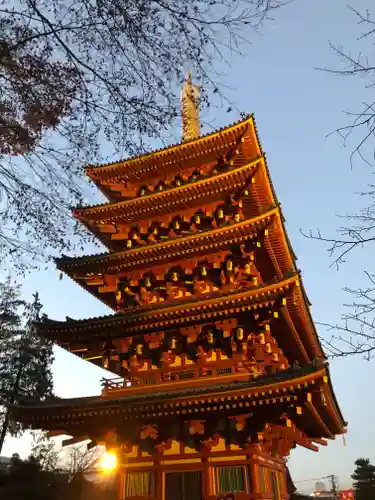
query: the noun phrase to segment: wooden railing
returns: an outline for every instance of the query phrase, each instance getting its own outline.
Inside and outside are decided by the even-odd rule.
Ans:
[[[117,377],[117,378],[110,379],[102,378],[101,381],[102,388],[107,391],[113,389],[118,389],[128,387],[130,382],[129,380],[130,379]]]
[[[206,368],[202,369],[192,369],[189,366],[189,369],[176,369],[167,373],[163,373],[159,370],[151,374],[147,373],[140,377],[139,374],[131,378],[130,373],[128,377],[118,377],[110,379],[104,378],[101,379],[101,384],[103,389],[103,393],[107,393],[116,390],[140,385],[141,386],[146,386],[177,381],[181,381],[191,379],[195,379],[207,376],[217,376],[229,374],[233,372],[233,367],[228,367],[217,369],[210,369]]]

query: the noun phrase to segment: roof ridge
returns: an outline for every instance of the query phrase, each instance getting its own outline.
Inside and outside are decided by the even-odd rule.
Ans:
[[[253,113],[248,113],[245,117],[238,120],[229,125],[224,126],[211,132],[207,133],[189,141],[183,142],[182,141],[165,147],[149,151],[139,155],[105,164],[96,164],[88,165],[85,169],[86,174],[90,177],[89,172],[95,173],[94,172],[100,169],[107,169],[138,160],[145,159],[151,155],[156,155],[168,152],[168,150],[172,150],[178,147],[183,147],[181,148],[187,149],[189,145],[209,138],[209,137],[239,125],[253,118]]]
[[[191,238],[192,240],[195,238],[201,238],[204,236],[214,232],[221,232],[226,229],[244,226],[248,224],[252,224],[271,216],[280,210],[278,206],[275,206],[259,215],[234,224],[196,233],[190,234],[186,236],[173,238],[164,242],[159,242],[135,248],[122,250],[115,252],[109,252],[109,251],[96,254],[86,255],[78,257],[72,257],[66,256],[54,259],[56,265],[62,263],[76,260],[79,261],[89,260],[93,258],[115,257],[124,254],[134,253],[150,249],[159,245],[168,246],[173,242],[177,242]]]
[[[179,303],[169,303],[167,304],[163,304],[156,308],[155,305],[130,309],[123,312],[118,312],[101,316],[82,319],[69,319],[69,321],[59,321],[47,318],[38,324],[43,328],[43,325],[62,327],[64,325],[71,324],[76,325],[93,322],[109,321],[110,322],[136,314],[151,312],[161,312],[165,309],[177,308],[183,304]],[[212,299],[218,299],[224,297],[230,298],[240,293],[243,294],[246,292],[257,291],[268,288],[272,289],[273,288],[277,289],[282,284],[286,282],[293,282],[293,280],[300,279],[297,272],[284,277],[282,280],[273,280],[258,286],[251,285],[248,287],[241,288],[241,290],[236,289],[229,292],[218,293],[213,297],[209,297],[208,300]],[[207,299],[197,296],[198,297],[192,296],[189,300],[185,300],[183,305],[188,306],[198,302],[205,302]]]
[[[86,396],[74,398],[61,398],[53,404],[46,401],[39,405],[35,406],[27,405],[26,401],[20,405],[11,405],[12,408],[20,408],[24,409],[39,408],[46,408],[66,405],[67,407],[74,402],[95,402],[101,405],[115,405],[124,401],[134,400],[155,397],[162,395],[163,397],[172,398],[178,394],[195,393],[199,392],[200,394],[209,393],[213,390],[226,390],[230,387],[234,389],[263,387],[275,383],[297,379],[304,375],[319,373],[322,369],[326,369],[326,364],[322,363],[315,367],[311,362],[301,367],[296,368],[292,367],[272,374],[267,374],[250,380],[225,382],[224,380],[214,384],[202,387],[172,390],[166,387],[167,391],[161,391],[151,394],[135,394],[112,399],[105,399],[100,396]]]
[[[85,206],[80,206],[73,208],[74,212],[86,211],[113,206],[129,205],[139,200],[149,199],[152,197],[161,197],[169,192],[179,191],[198,184],[203,184],[215,179],[222,178],[228,175],[241,171],[241,170],[254,165],[266,157],[263,152],[262,154],[241,166],[218,174],[211,175],[205,178],[186,183],[179,186],[174,186],[160,192],[154,192],[141,196],[136,196],[129,199],[114,201],[110,201],[93,205]]]

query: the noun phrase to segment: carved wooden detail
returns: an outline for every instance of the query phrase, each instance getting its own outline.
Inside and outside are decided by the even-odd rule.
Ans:
[[[300,430],[289,420],[284,421],[280,415],[274,414],[272,423],[264,423],[251,413],[223,417],[188,419],[174,423],[169,426],[157,424],[151,424],[140,426],[132,433],[131,440],[126,441],[126,449],[131,451],[134,445],[145,453],[152,455],[160,455],[169,454],[172,446],[175,453],[184,454],[184,448],[207,453],[214,452],[219,449],[224,452],[233,449],[244,450],[253,453],[257,451],[279,459],[288,455],[297,443],[309,448],[314,448],[313,440]]]
[[[171,214],[164,216],[160,220],[148,221],[129,226],[129,224],[120,220],[112,223],[108,222],[98,225],[100,232],[111,234],[111,239],[123,242],[124,246],[124,250],[128,250],[171,240],[180,237],[194,234],[241,222],[245,219],[243,208],[243,201],[235,197],[231,197],[226,201],[219,204],[209,204],[202,208],[192,208],[184,211],[181,215]]]
[[[98,286],[100,292],[115,293],[116,301],[119,310],[125,310],[131,308],[188,298],[192,296],[201,296],[218,292],[230,291],[240,287],[258,286],[262,284],[261,276],[254,263],[254,251],[258,242],[249,240],[245,245],[234,245],[231,251],[222,251],[204,258],[194,259],[177,262],[167,267],[163,266],[149,271],[135,271],[125,276],[121,275],[107,278],[107,282],[113,281],[110,285],[105,285],[104,279],[98,276],[89,278],[87,283]]]
[[[148,183],[137,187],[135,183],[131,183],[125,179],[116,179],[107,185],[113,192],[118,192],[120,196],[133,198],[145,196],[192,183],[229,171],[243,163],[245,158],[242,151],[243,144],[240,139],[225,153],[221,155],[215,160],[199,167],[192,167],[182,170],[177,174],[172,172],[168,174],[163,178],[158,178],[152,177]]]
[[[133,386],[138,384],[142,385],[157,384],[204,377],[214,377],[244,372],[253,378],[283,370],[289,366],[288,361],[271,332],[271,325],[276,312],[271,309],[249,315],[247,325],[242,325],[237,318],[214,323],[181,328],[177,330],[126,338],[116,342],[117,347],[112,343],[108,343],[104,346],[105,358],[111,371],[124,372]]]

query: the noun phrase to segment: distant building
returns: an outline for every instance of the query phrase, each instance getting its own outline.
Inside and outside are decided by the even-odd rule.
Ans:
[[[315,487],[315,491],[318,492],[324,491],[326,490],[326,486],[324,482],[322,481],[318,481],[317,483],[316,481]]]
[[[350,489],[348,490],[344,490],[340,491],[340,500],[354,500],[355,496],[354,489]]]
[[[354,500],[354,490],[350,489],[351,490],[345,490],[339,491],[336,493],[334,493],[330,491],[317,491],[313,493],[311,493],[310,497],[315,497],[323,500]]]
[[[326,491],[322,490],[323,491],[319,491],[313,492],[310,496],[310,497],[314,497],[326,500],[338,500],[338,494],[335,494],[330,491]]]
[[[11,458],[9,457],[1,457],[0,455],[0,469],[6,469],[10,466],[11,462]]]

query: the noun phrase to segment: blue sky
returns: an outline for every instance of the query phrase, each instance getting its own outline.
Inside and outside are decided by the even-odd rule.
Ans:
[[[370,248],[352,255],[339,271],[330,267],[330,259],[323,244],[304,238],[299,231],[320,228],[324,234],[332,235],[340,223],[335,214],[354,211],[365,202],[353,193],[364,190],[372,172],[369,167],[359,162],[351,170],[349,160],[350,149],[345,149],[337,136],[325,137],[335,128],[346,123],[342,109],[357,109],[371,90],[364,88],[365,80],[339,77],[314,70],[314,66],[339,65],[328,45],[328,40],[343,44],[350,49],[360,48],[355,40],[359,33],[354,15],[346,9],[346,0],[296,0],[276,13],[260,33],[252,36],[252,44],[244,48],[245,57],[233,56],[222,82],[230,88],[227,92],[237,108],[242,111],[255,113],[261,141],[266,152],[271,175],[287,221],[287,229],[301,268],[315,321],[337,323],[343,310],[342,305],[347,299],[342,289],[346,285],[359,286],[365,282],[364,269],[371,269]],[[360,456],[368,457],[375,463],[375,435],[367,423],[375,420],[375,402],[372,397],[372,386],[375,375],[375,361],[368,363],[359,358],[331,361],[331,374],[338,399],[345,417],[349,423],[345,447],[341,437],[316,453],[301,449],[291,451],[290,466],[295,481],[336,474],[342,487],[348,486],[354,462]],[[74,318],[96,316],[107,312],[106,308],[66,277],[59,282],[57,271],[53,269],[32,274],[25,280],[24,293],[29,296],[37,289],[49,317],[62,320],[67,315]],[[79,360],[57,348],[54,367],[55,387],[58,395],[67,397],[97,394],[100,389],[99,379],[106,373]],[[235,113],[229,114],[219,109],[211,109],[209,117],[218,128],[239,118]],[[3,451],[5,455],[17,451],[23,454],[27,452],[27,437],[20,440],[8,440]],[[370,6],[368,1],[356,0],[355,7],[360,10]],[[313,484],[309,481],[298,483],[301,487]],[[180,134],[176,124],[175,136]]]

